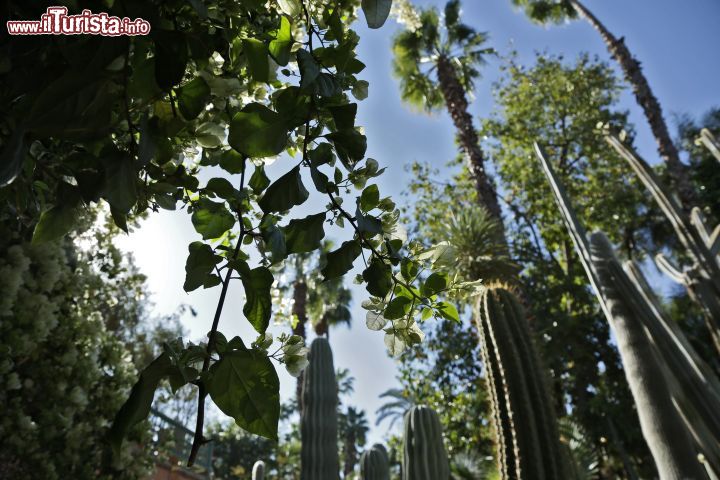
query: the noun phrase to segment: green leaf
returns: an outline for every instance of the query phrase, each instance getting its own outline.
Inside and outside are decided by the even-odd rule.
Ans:
[[[172,30],[157,30],[153,29],[153,35],[155,46],[155,77],[157,85],[163,90],[168,91],[175,85],[181,81],[185,73],[188,59],[188,55],[186,39],[184,34],[180,32]]]
[[[293,44],[293,40],[290,21],[287,17],[281,15],[281,20],[279,28],[271,33],[274,38],[269,45],[269,52],[278,64],[285,67],[288,63],[290,58],[291,48]]]
[[[405,316],[409,312],[411,304],[411,299],[404,296],[398,296],[389,302],[383,314],[384,317],[389,320],[393,320],[401,318]]]
[[[392,4],[392,0],[362,0],[361,5],[369,28],[373,29],[377,29],[383,26],[389,15]]]
[[[206,284],[216,264],[221,261],[221,257],[215,254],[210,246],[199,241],[196,241],[189,244],[189,255],[186,261],[185,269],[186,277],[183,288],[187,292],[192,291]]]
[[[264,169],[264,165],[256,166],[253,174],[250,179],[249,184],[254,193],[259,194],[270,184],[270,180],[265,173]]]
[[[204,79],[200,77],[196,77],[191,81],[180,87],[175,90],[177,96],[179,109],[183,116],[187,120],[194,120],[205,108],[210,99],[211,93],[210,88]]]
[[[138,158],[141,166],[147,166],[153,159],[157,165],[163,165],[172,159],[173,153],[172,146],[169,139],[162,131],[159,125],[159,119],[156,115],[148,119],[143,117],[140,122],[140,139],[138,147]]]
[[[311,103],[310,97],[297,86],[291,86],[277,91],[273,95],[273,104],[276,110],[284,119],[289,128],[293,128],[302,125],[306,122],[309,115]]]
[[[326,135],[326,137],[333,142],[336,152],[346,168],[351,169],[354,164],[364,158],[367,147],[367,138],[355,129],[346,129],[335,132]]]
[[[424,282],[421,288],[421,292],[423,296],[430,297],[446,289],[448,284],[448,278],[446,274],[442,273],[432,273]]]
[[[207,184],[206,189],[214,193],[221,198],[228,200],[236,197],[239,193],[232,185],[227,179],[223,178],[216,177],[209,180]]]
[[[301,75],[300,87],[303,89],[309,88],[310,85],[314,84],[320,73],[320,69],[317,63],[311,54],[305,50],[297,50],[297,60]]]
[[[406,281],[411,282],[414,280],[418,273],[419,268],[418,263],[411,260],[407,258],[403,258],[401,262],[401,274]]]
[[[369,83],[364,80],[358,80],[352,87],[351,91],[353,95],[356,99],[360,101],[364,100],[368,97],[369,91]]]
[[[322,172],[312,165],[310,168],[311,174],[311,178],[317,190],[322,193],[328,193],[328,188],[329,178]]]
[[[287,257],[287,250],[285,241],[285,237],[281,229],[273,222],[269,221],[269,217],[264,217],[260,226],[261,234],[267,250],[269,250],[271,254],[271,263],[275,264]]]
[[[270,289],[274,280],[273,276],[269,269],[265,267],[258,267],[240,274],[245,291],[246,301],[242,311],[258,333],[264,333],[268,327],[272,309],[271,306],[271,294]]]
[[[203,239],[213,239],[219,237],[232,228],[235,223],[235,218],[227,209],[224,203],[214,202],[206,198],[200,198],[191,219],[196,231],[202,235]]]
[[[207,382],[207,389],[214,403],[226,414],[232,417],[238,426],[247,431],[277,441],[277,430],[280,412],[279,379],[271,362],[264,353],[252,350],[228,352],[210,368],[210,376]]]
[[[332,147],[329,143],[321,143],[314,149],[309,151],[308,155],[312,165],[316,167],[326,164],[330,163],[334,160],[334,156],[333,152]]]
[[[351,269],[355,260],[362,252],[362,248],[360,244],[357,240],[350,240],[343,243],[337,250],[330,252],[326,255],[326,265],[320,270],[325,280],[341,277]]]
[[[373,184],[366,187],[362,192],[360,198],[360,207],[362,211],[367,212],[371,210],[377,206],[379,202],[379,191],[377,185]]]
[[[111,216],[115,225],[127,234],[129,233],[127,222],[127,216],[111,206]]]
[[[392,276],[391,267],[378,258],[374,258],[368,267],[364,270],[362,276],[367,283],[366,290],[372,295],[383,298],[385,297],[392,287]]]
[[[358,226],[358,228],[361,232],[370,234],[371,237],[383,231],[382,222],[376,218],[370,215],[363,215],[359,208],[356,211],[356,219]]]
[[[436,303],[435,307],[443,318],[457,322],[460,322],[459,314],[454,304],[444,301]]]
[[[32,238],[32,244],[36,245],[61,238],[69,232],[74,227],[78,212],[75,205],[71,205],[59,204],[43,212],[40,217],[39,221],[35,227]]]
[[[131,158],[119,152],[115,152],[103,157],[103,163],[105,167],[105,185],[103,196],[111,206],[120,212],[126,214],[130,211],[135,204],[137,199],[137,192],[136,188],[137,174]]]
[[[309,197],[309,193],[303,184],[300,173],[300,168],[297,166],[291,170],[269,186],[258,203],[260,207],[265,213],[286,211],[294,206],[303,204]]]
[[[268,50],[267,46],[262,41],[255,39],[242,39],[243,51],[248,59],[248,70],[254,81],[269,83],[269,73]]]
[[[287,143],[288,128],[282,116],[262,105],[257,103],[251,103],[236,114],[230,122],[228,140],[229,144],[239,152],[253,158],[274,156],[282,152]]]
[[[122,442],[131,428],[149,415],[155,392],[161,380],[168,375],[172,366],[171,361],[167,353],[163,353],[142,371],[137,382],[133,387],[129,397],[118,412],[109,431],[108,438],[116,456],[120,453]]]
[[[114,94],[110,92],[110,82],[107,77],[89,78],[87,74],[72,71],[53,80],[49,85],[45,86],[34,102],[25,120],[28,130],[40,137],[55,137],[76,140],[102,138],[109,133],[111,126]]]
[[[227,172],[233,174],[237,174],[242,173],[245,167],[245,158],[239,153],[234,150],[227,150],[221,153],[219,163],[220,167]]]
[[[357,110],[357,103],[351,103],[345,105],[329,107],[328,108],[332,116],[338,130],[353,129],[355,125],[355,121]]]
[[[340,17],[338,8],[334,7],[332,12],[327,21],[327,23],[334,38],[336,40],[339,42],[343,40],[344,34],[344,28]]]
[[[337,81],[334,75],[322,71],[317,77],[315,81],[316,88],[315,90],[318,95],[325,97],[333,97],[342,93],[342,86]]]
[[[225,131],[224,127],[213,122],[204,122],[196,128],[195,135],[196,139],[199,145],[205,148],[210,149],[216,148],[223,145],[225,137]]]
[[[278,0],[278,4],[283,12],[293,17],[298,15],[302,12],[301,0]]]
[[[326,211],[318,214],[308,216],[302,219],[297,219],[291,220],[287,226],[283,228],[287,251],[288,254],[310,252],[320,247],[320,244],[325,235],[324,228],[324,223],[326,216]]]

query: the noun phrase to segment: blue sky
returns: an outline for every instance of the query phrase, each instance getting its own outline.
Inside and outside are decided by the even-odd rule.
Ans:
[[[663,107],[666,118],[674,131],[674,114],[689,114],[696,117],[720,102],[718,83],[720,76],[720,4],[715,0],[688,0],[683,2],[667,0],[586,0],[586,4],[615,35],[625,37],[626,44],[642,63],[644,71]],[[378,182],[382,194],[403,200],[400,195],[410,179],[403,166],[413,161],[429,162],[439,168],[456,155],[452,123],[446,114],[431,115],[415,113],[400,103],[397,84],[391,75],[391,37],[398,27],[392,20],[379,30],[367,30],[362,17],[355,26],[361,37],[359,57],[368,66],[360,76],[370,82],[370,97],[359,105],[358,124],[363,126],[368,139],[368,156],[376,159],[388,169]],[[191,304],[198,313],[198,317],[183,319],[192,339],[202,338],[208,331],[219,293],[218,288],[185,294],[182,289],[187,243],[199,239],[186,212],[162,212],[149,217],[138,229],[119,241],[120,245],[133,254],[140,269],[146,274],[157,314],[171,313],[181,303]],[[612,63],[598,34],[583,20],[560,26],[542,27],[530,23],[523,14],[513,9],[509,0],[464,0],[462,21],[490,34],[489,44],[503,54],[516,50],[519,63],[531,64],[537,51],[562,54],[570,60],[581,52],[588,52]],[[365,315],[359,304],[367,297],[364,289],[354,288],[352,329],[341,327],[330,333],[337,367],[348,368],[356,379],[355,392],[349,403],[366,409],[372,426],[370,441],[380,440],[386,431],[386,426],[374,427],[374,412],[381,403],[377,395],[394,386],[395,364],[385,353],[382,334],[370,331],[364,325]],[[242,314],[244,300],[241,286],[233,285],[219,327],[228,337],[239,334],[254,339],[254,333]],[[654,141],[640,110],[629,92],[622,96],[621,107],[629,110],[637,131],[637,144],[640,154],[652,162],[656,158]],[[492,111],[491,85],[498,75],[498,62],[491,59],[484,69],[484,77],[478,84],[471,110],[476,120]],[[294,391],[294,379],[281,370],[281,395],[287,399]],[[319,211],[325,201],[310,202],[292,214],[302,216]],[[281,157],[269,171],[276,176],[288,168]],[[437,1],[417,1],[416,5],[445,5]],[[274,333],[287,330],[287,326],[272,326]],[[330,236],[337,240],[343,239],[334,232]]]

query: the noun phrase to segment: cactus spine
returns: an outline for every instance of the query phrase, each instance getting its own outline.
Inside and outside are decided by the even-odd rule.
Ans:
[[[544,380],[545,376],[532,343],[531,336],[523,309],[516,297],[509,291],[501,287],[490,287],[483,290],[476,306],[476,316],[483,359],[487,370],[486,377],[490,393],[498,454],[498,467],[502,479],[545,479],[563,478],[563,464],[556,419]]]
[[[363,452],[360,459],[360,476],[361,480],[389,480],[389,460],[387,451],[383,445],[379,444],[374,444],[371,448]]]
[[[436,412],[427,406],[415,406],[406,412],[404,419],[404,448],[402,480],[444,480],[449,479],[450,473],[449,464],[442,437],[442,429]]]
[[[316,338],[312,343],[309,355],[309,364],[304,373],[302,396],[303,400],[301,414],[301,480],[339,480],[339,463],[337,437],[337,416],[338,392],[331,348],[326,338]]]
[[[263,461],[259,460],[254,464],[252,471],[252,480],[262,480],[264,479],[265,469],[265,464]]]

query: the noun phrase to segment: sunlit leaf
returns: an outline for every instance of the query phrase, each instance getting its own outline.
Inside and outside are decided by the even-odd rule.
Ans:
[[[196,77],[191,81],[180,87],[175,90],[177,97],[179,110],[187,120],[195,119],[204,109],[210,98],[211,93],[210,88],[205,81],[200,77]]]
[[[244,108],[234,116],[230,123],[228,140],[229,144],[239,152],[253,158],[274,156],[283,151],[287,143],[288,130],[282,116],[262,105],[257,103],[252,103]]]
[[[270,34],[275,38],[269,43],[269,52],[279,65],[284,66],[288,64],[290,57],[291,48],[293,44],[293,41],[290,22],[287,17],[282,16],[279,28]]]
[[[258,333],[264,333],[268,327],[272,309],[270,289],[274,280],[272,274],[268,268],[264,267],[259,267],[241,273],[241,278],[245,291],[245,304],[242,311]]]
[[[209,239],[218,238],[235,225],[235,217],[229,212],[224,203],[215,202],[205,198],[201,198],[198,203],[192,215],[192,222],[197,232],[201,234],[204,239]]]
[[[251,433],[276,440],[280,410],[279,381],[277,374],[271,362],[264,353],[253,350],[238,350],[227,353],[211,367],[207,387],[209,393],[214,403],[227,415],[231,416],[239,427]]]

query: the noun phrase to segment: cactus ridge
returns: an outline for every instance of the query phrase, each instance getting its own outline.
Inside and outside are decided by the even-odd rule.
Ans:
[[[405,414],[404,423],[404,450],[402,480],[433,480],[448,479],[450,475],[448,459],[443,443],[442,430],[439,419],[435,411],[425,406],[414,406]]]
[[[338,392],[331,348],[326,338],[316,338],[312,344],[308,358],[309,364],[304,373],[302,394],[303,404],[301,412],[301,480],[339,480],[338,433],[337,416]]]
[[[387,451],[383,445],[379,444],[374,444],[371,448],[363,452],[360,459],[360,476],[361,480],[389,480],[389,460]]]
[[[477,303],[477,320],[483,359],[487,368],[487,380],[489,388],[498,450],[498,465],[502,479],[554,479],[563,477],[563,465],[556,422],[545,380],[544,371],[534,348],[523,308],[511,292],[501,287],[485,288]]]

